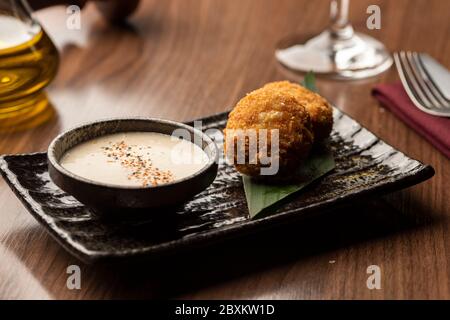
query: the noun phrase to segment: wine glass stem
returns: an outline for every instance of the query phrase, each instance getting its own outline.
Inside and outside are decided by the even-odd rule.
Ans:
[[[330,33],[332,37],[338,40],[345,40],[350,38],[354,35],[354,31],[352,26],[349,22],[348,18],[349,12],[349,0],[332,0],[330,10],[330,17],[331,23],[329,29],[330,29]]]

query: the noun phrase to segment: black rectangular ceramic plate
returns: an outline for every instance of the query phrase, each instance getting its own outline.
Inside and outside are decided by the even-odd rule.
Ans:
[[[348,116],[335,109],[334,115],[335,124],[331,139],[331,147],[334,153],[336,164],[336,169],[300,193],[273,215],[253,220],[249,219],[244,192],[240,175],[231,167],[226,164],[220,164],[218,175],[213,185],[190,201],[177,211],[174,219],[162,226],[149,218],[123,221],[103,218],[54,185],[48,177],[46,153],[3,156],[0,160],[0,167],[2,174],[9,185],[30,212],[56,239],[68,251],[85,262],[94,262],[120,258],[150,256],[181,251],[243,235],[311,214],[316,214],[348,203],[364,196],[373,196],[414,185],[433,176],[434,172],[432,167],[411,159],[379,139]],[[228,115],[225,113],[203,119],[203,129],[215,128],[223,129]],[[216,139],[219,149],[223,148],[221,143]]]

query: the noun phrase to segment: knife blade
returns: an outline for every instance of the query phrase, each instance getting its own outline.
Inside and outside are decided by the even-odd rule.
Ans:
[[[450,101],[450,72],[443,66],[432,57],[425,53],[418,54],[421,62],[428,75],[439,90],[446,99]]]

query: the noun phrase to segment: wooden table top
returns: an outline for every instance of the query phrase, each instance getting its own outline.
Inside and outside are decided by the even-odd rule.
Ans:
[[[163,268],[144,265],[128,265],[117,267],[84,265],[64,251],[28,213],[4,182],[0,180],[0,298],[66,299],[144,298],[161,297],[180,298],[337,299],[373,299],[450,298],[450,162],[421,137],[380,106],[369,94],[375,83],[399,81],[395,69],[391,68],[386,74],[370,80],[355,82],[319,81],[319,88],[322,94],[387,142],[410,156],[433,166],[437,173],[431,180],[411,188],[336,212],[318,221],[312,221],[262,248],[255,243],[204,254],[189,261],[171,263]],[[57,7],[40,11],[37,15],[61,51],[61,66],[57,77],[47,90],[58,116],[45,124],[28,131],[0,135],[0,154],[43,151],[56,134],[79,123],[114,116],[152,116],[184,121],[228,110],[247,92],[270,81],[284,79],[299,80],[278,65],[274,58],[274,50],[281,39],[293,34],[312,35],[327,25],[329,1],[273,0],[214,1],[210,0],[168,1],[144,0],[128,27],[112,27],[104,23],[93,5],[84,9],[81,30],[67,30],[65,8]],[[426,51],[450,68],[450,2],[439,0],[411,0],[389,1],[366,0],[351,2],[351,19],[355,27],[383,41],[391,51],[406,50]],[[369,31],[365,27],[366,9],[369,4],[379,4],[382,11],[382,30]],[[82,290],[68,290],[66,268],[77,263],[82,271]],[[368,265],[381,266],[381,290],[369,290],[366,285]]]

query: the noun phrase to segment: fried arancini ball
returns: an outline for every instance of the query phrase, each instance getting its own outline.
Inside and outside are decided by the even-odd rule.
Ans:
[[[229,143],[233,143],[233,163],[238,171],[249,176],[261,176],[261,168],[268,166],[260,160],[266,155],[271,156],[271,147],[270,130],[278,129],[279,139],[279,150],[277,158],[279,169],[275,175],[279,177],[291,173],[291,169],[298,167],[302,160],[308,157],[311,148],[314,141],[309,114],[293,95],[266,88],[261,88],[250,93],[240,100],[230,114],[225,131],[225,143],[224,148],[226,153]],[[249,140],[245,139],[244,151],[245,157],[245,163],[238,163],[237,159],[239,135],[234,130],[253,130],[259,133],[261,129],[267,129],[267,145],[265,151],[258,148],[255,159],[250,159],[252,154],[249,150]]]
[[[332,108],[328,101],[319,95],[297,84],[286,81],[282,81],[278,82],[267,83],[263,88],[291,94],[305,107],[310,116],[314,135],[314,141],[320,141],[327,138],[331,132],[333,124],[333,113]]]

